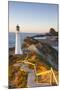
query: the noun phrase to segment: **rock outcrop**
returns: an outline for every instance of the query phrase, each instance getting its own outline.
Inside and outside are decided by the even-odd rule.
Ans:
[[[35,51],[38,55],[39,53],[40,57],[42,57],[45,63],[49,64],[49,65],[55,69],[58,69],[58,51],[53,48],[48,44],[44,42],[43,42],[33,39],[30,37],[31,38],[26,38],[24,41],[24,42],[23,46],[26,46],[22,48],[29,51]],[[25,44],[26,45],[24,45],[24,44]]]

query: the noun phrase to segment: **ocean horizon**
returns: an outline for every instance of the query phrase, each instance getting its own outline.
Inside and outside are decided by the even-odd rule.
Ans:
[[[16,35],[15,37],[16,33],[14,32],[9,32],[8,35],[9,43],[8,41],[9,48],[11,48],[15,47],[15,41]],[[23,33],[25,32],[22,33],[21,31],[20,36],[21,44],[22,44],[24,40],[27,36],[31,36],[30,37],[35,35],[39,35],[43,33]]]

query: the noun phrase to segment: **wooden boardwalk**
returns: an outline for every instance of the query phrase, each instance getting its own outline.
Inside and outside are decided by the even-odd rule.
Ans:
[[[27,70],[29,73],[28,74],[27,87],[37,87],[44,86],[48,86],[52,85],[52,78],[53,76],[54,84],[57,85],[58,85],[58,81],[57,80],[54,72],[52,68],[51,69],[44,72],[38,73],[37,73],[35,64],[32,63],[25,60],[23,61],[22,62],[27,65],[29,64],[34,66],[34,70],[28,68],[28,66],[25,66],[23,65],[22,69]],[[50,74],[49,76],[50,80],[49,78],[49,83],[39,83],[38,81],[38,77],[41,76],[47,75]]]

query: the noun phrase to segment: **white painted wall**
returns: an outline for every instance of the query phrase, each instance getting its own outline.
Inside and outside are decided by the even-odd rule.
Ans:
[[[15,54],[22,54],[21,46],[20,39],[20,34],[18,30],[16,33],[16,38],[15,49]]]

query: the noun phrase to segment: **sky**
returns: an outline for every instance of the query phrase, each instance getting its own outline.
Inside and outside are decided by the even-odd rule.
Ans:
[[[54,28],[57,32],[58,30],[58,5],[56,4],[51,4],[37,3],[33,3],[29,2],[31,3],[25,2],[9,1],[8,5],[9,19],[9,32],[16,32],[16,25],[18,24],[20,27],[20,31],[23,32],[28,32],[32,33],[30,32],[42,33],[49,32],[49,29],[52,28]]]

